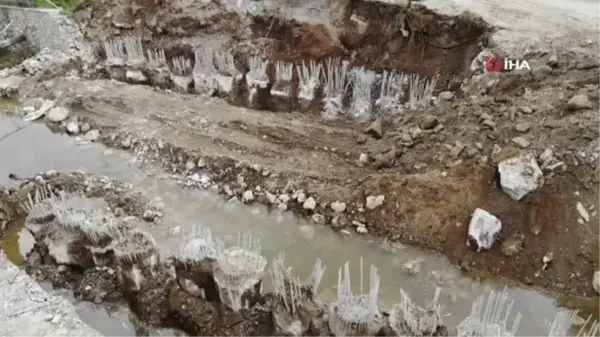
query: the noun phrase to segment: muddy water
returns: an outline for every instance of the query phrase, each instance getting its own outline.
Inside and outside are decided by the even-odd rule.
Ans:
[[[137,168],[131,156],[119,151],[108,150],[97,144],[80,145],[72,138],[51,133],[42,124],[33,124],[0,141],[0,158],[11,158],[0,165],[0,184],[15,184],[6,177],[12,172],[25,176],[52,169],[65,171],[80,170],[103,174],[115,179],[132,183],[156,203],[162,203],[167,212],[164,219],[148,228],[164,250],[172,252],[178,248],[182,233],[190,232],[199,225],[211,227],[214,235],[233,240],[239,231],[250,231],[262,240],[264,255],[270,258],[280,251],[286,251],[286,258],[300,277],[307,277],[317,257],[321,258],[328,267],[320,288],[321,296],[328,301],[334,298],[338,266],[350,260],[355,287],[359,285],[359,259],[363,258],[366,270],[370,263],[378,265],[381,276],[380,300],[382,309],[389,309],[398,295],[398,287],[404,288],[418,304],[425,304],[430,301],[437,285],[444,289],[442,300],[451,314],[445,320],[449,326],[455,326],[469,313],[472,301],[478,296],[501,286],[487,282],[476,282],[464,277],[442,257],[432,254],[427,254],[405,247],[397,247],[393,253],[380,248],[379,244],[363,236],[340,236],[324,226],[315,226],[307,222],[296,219],[287,213],[269,212],[265,207],[253,206],[249,207],[224,200],[210,191],[204,191],[183,189],[162,173],[143,171]],[[514,308],[524,315],[519,331],[521,335],[547,335],[549,322],[558,310],[551,299],[530,290],[511,288],[510,293],[515,302]],[[106,311],[86,305],[81,317],[93,327],[108,335],[125,334],[122,330],[105,330],[116,323],[125,325],[123,315],[108,315]],[[31,238],[18,239],[19,233],[14,231],[2,245],[14,262],[19,263],[31,242]],[[422,260],[420,271],[416,276],[410,276],[402,270],[403,263],[417,259]],[[6,117],[0,117],[0,137],[16,128],[20,122]],[[365,286],[369,282],[365,274]]]

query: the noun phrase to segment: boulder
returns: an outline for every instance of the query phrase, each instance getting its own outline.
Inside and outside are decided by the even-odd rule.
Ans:
[[[499,237],[502,227],[501,221],[493,215],[483,209],[477,208],[473,214],[469,224],[467,246],[475,248],[479,253],[482,249],[486,250],[490,249],[496,239]]]
[[[510,196],[513,200],[517,201],[521,200],[524,196],[542,186],[544,181],[543,174],[536,161],[535,157],[530,152],[517,157],[510,158],[500,162],[498,165],[498,169],[500,176],[500,183],[503,191]]]

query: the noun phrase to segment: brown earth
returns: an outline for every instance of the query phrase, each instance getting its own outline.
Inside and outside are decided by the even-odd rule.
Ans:
[[[185,168],[186,162],[202,158],[210,165],[207,169],[225,192],[224,183],[238,194],[255,185],[276,194],[292,192],[301,188],[319,204],[316,210],[336,229],[351,228],[352,219],[364,223],[372,234],[442,252],[467,270],[504,277],[561,294],[591,296],[593,292],[590,281],[594,270],[598,269],[598,215],[592,209],[590,222],[579,224],[575,204],[579,201],[589,207],[598,208],[597,163],[586,164],[578,153],[585,150],[590,156],[597,145],[598,131],[592,123],[587,123],[596,113],[592,110],[567,111],[563,101],[576,92],[587,92],[597,108],[597,94],[573,84],[589,73],[597,75],[597,69],[547,75],[543,88],[527,95],[521,94],[531,81],[525,76],[492,99],[464,100],[449,103],[430,115],[409,115],[384,120],[382,140],[364,136],[364,127],[350,122],[325,122],[316,116],[298,113],[270,114],[230,106],[218,99],[200,100],[192,96],[160,92],[144,86],[134,86],[105,81],[54,81],[51,92],[67,90],[82,104],[74,107],[82,121],[88,121],[102,130],[104,144],[121,147],[129,134],[134,147],[149,159],[162,158],[165,169],[190,174]],[[539,154],[551,147],[556,158],[568,164],[566,171],[547,172],[545,185],[519,202],[512,201],[499,187],[494,164],[499,160],[526,150]],[[482,207],[503,220],[503,235],[490,251],[477,253],[466,248],[466,232],[470,216],[476,207]],[[514,239],[523,242],[522,251],[514,256],[505,256],[501,249],[502,242]],[[385,195],[385,204],[374,210],[364,210],[365,196]],[[346,202],[349,208],[337,219],[327,204],[337,200]],[[519,134],[532,142],[527,149],[519,149],[509,140]],[[439,127],[429,130],[419,129],[425,119],[436,118]],[[553,252],[554,259],[548,269],[542,271],[542,257]],[[357,160],[361,153],[369,154],[373,161],[361,167]],[[493,129],[481,122],[485,113],[497,124]],[[455,156],[451,153],[458,141],[467,147]],[[531,124],[527,132],[515,132],[517,124]],[[249,188],[238,184],[237,174],[243,175]],[[289,205],[301,213],[310,214],[299,205]],[[248,165],[240,165],[239,161],[261,165],[253,169]],[[161,149],[155,144],[159,138],[166,145]],[[260,192],[255,192],[259,200],[266,201]],[[543,99],[543,105],[529,104]]]
[[[298,113],[272,114],[229,106],[220,100],[184,95],[108,81],[57,78],[29,94],[53,98],[55,92],[66,92],[78,102],[72,106],[78,116],[101,130],[103,144],[136,150],[174,172],[188,174],[208,172],[224,194],[238,194],[260,185],[261,191],[253,190],[257,200],[268,203],[267,192],[291,194],[301,188],[319,204],[314,212],[325,216],[325,221],[336,229],[352,229],[352,220],[365,224],[371,234],[441,252],[474,274],[499,276],[566,296],[596,296],[591,284],[593,271],[598,270],[598,164],[593,156],[598,150],[598,60],[581,59],[572,53],[558,54],[558,62],[550,62],[550,53],[539,53],[529,59],[534,71],[520,74],[490,74],[471,80],[473,91],[457,92],[455,98],[426,113],[409,112],[382,120],[383,136],[379,139],[364,135],[364,126],[348,121],[324,122],[320,116]],[[430,76],[436,71],[453,76],[464,72],[486,39],[486,25],[465,17],[441,17],[417,5],[414,13],[372,2],[340,1],[332,12],[333,21],[312,23],[287,20],[276,21],[268,16],[224,17],[224,4],[213,2],[205,6],[195,2],[184,9],[167,1],[150,4],[116,0],[109,2],[89,2],[73,14],[89,37],[97,42],[115,35],[142,34],[151,46],[190,56],[207,39],[223,40],[237,50],[265,47],[271,59],[297,60],[333,56],[351,56],[355,64],[367,64],[374,68],[392,68]],[[567,165],[546,172],[546,185],[516,203],[499,189],[495,166],[499,160],[525,151],[538,155],[550,148],[556,160]],[[503,220],[502,236],[490,251],[476,253],[466,248],[466,233],[470,215],[479,206]],[[575,94],[587,94],[593,107],[575,110],[568,108],[566,102]],[[385,194],[385,204],[374,210],[364,210],[365,197]],[[503,242],[522,242],[522,250],[509,257],[500,247]],[[581,223],[575,205],[579,201],[589,209],[591,220]],[[405,39],[396,26],[407,13],[411,33]],[[344,214],[335,214],[328,205],[336,200],[348,204]],[[478,84],[498,77],[499,83],[482,95]],[[186,170],[187,161],[206,160],[208,167]],[[301,214],[313,215],[299,203],[290,202],[289,207]],[[542,258],[551,252],[554,260],[542,271]],[[529,142],[525,147],[512,140],[519,135]],[[367,163],[358,163],[361,153],[372,159]],[[356,22],[367,16],[367,29]],[[457,90],[455,82],[442,89]],[[245,176],[245,184],[239,182],[238,174]],[[452,22],[460,28],[447,29]]]

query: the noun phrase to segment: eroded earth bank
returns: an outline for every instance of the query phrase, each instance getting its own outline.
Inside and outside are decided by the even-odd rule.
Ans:
[[[266,1],[124,1],[84,2],[70,15],[68,36],[74,47],[62,52],[46,49],[19,65],[2,70],[2,94],[18,97],[19,112],[28,121],[43,121],[53,130],[135,153],[142,162],[161,165],[165,170],[184,177],[188,186],[215,187],[226,197],[294,212],[349,236],[366,234],[441,252],[468,272],[481,277],[498,276],[546,291],[573,304],[587,298],[598,303],[598,155],[599,151],[597,29],[586,17],[565,17],[577,35],[540,47],[507,49],[506,27],[497,27],[472,12],[448,17],[417,3],[397,5],[371,1],[329,1],[279,5]],[[493,54],[527,61],[528,68],[499,73],[485,71],[485,58]],[[162,301],[180,301],[181,286],[166,276],[151,279],[168,288]],[[197,315],[186,318],[187,333],[211,328],[194,321]],[[159,275],[178,266],[163,267],[162,262],[152,266]],[[260,297],[261,306],[266,307],[276,302]],[[226,309],[212,303],[206,311]],[[152,296],[133,296],[135,302]],[[255,330],[263,336],[273,330]],[[44,260],[43,247],[36,252]],[[132,307],[146,308],[139,302]]]

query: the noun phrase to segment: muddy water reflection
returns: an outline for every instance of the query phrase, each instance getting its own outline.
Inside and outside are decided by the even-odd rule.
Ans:
[[[0,184],[10,184],[6,177],[11,172],[28,175],[51,169],[68,171],[80,169],[109,176],[116,179],[132,183],[157,203],[162,203],[167,211],[164,219],[148,228],[162,248],[171,252],[178,248],[182,232],[188,232],[198,225],[210,227],[215,235],[232,238],[240,231],[251,230],[256,236],[261,238],[265,255],[270,258],[280,251],[286,251],[286,258],[300,277],[308,276],[316,258],[320,257],[328,267],[321,286],[322,297],[328,300],[333,298],[337,281],[337,269],[344,261],[351,261],[355,286],[359,284],[358,261],[362,256],[367,267],[369,263],[377,264],[382,278],[380,296],[382,308],[387,310],[394,303],[398,295],[398,287],[403,287],[417,303],[424,304],[430,301],[437,285],[444,289],[443,301],[452,315],[446,318],[447,325],[454,326],[469,313],[473,299],[489,290],[500,286],[489,283],[476,282],[464,277],[442,257],[432,254],[427,254],[405,247],[392,253],[380,249],[377,244],[359,236],[342,237],[323,226],[315,226],[307,222],[296,219],[288,213],[268,212],[265,207],[247,207],[235,202],[227,202],[210,191],[189,190],[180,188],[164,174],[144,172],[137,168],[131,156],[123,152],[108,150],[97,144],[78,146],[74,138],[52,134],[42,125],[31,125],[0,142],[0,157],[7,158],[0,167]],[[523,335],[547,335],[549,322],[558,310],[551,299],[528,289],[511,288],[511,296],[515,301],[515,308],[524,315],[519,332]],[[403,263],[421,258],[421,272],[411,277],[402,270]],[[15,121],[5,117],[0,119],[0,136],[15,128]],[[106,315],[97,314],[83,318],[93,326],[103,325]]]

